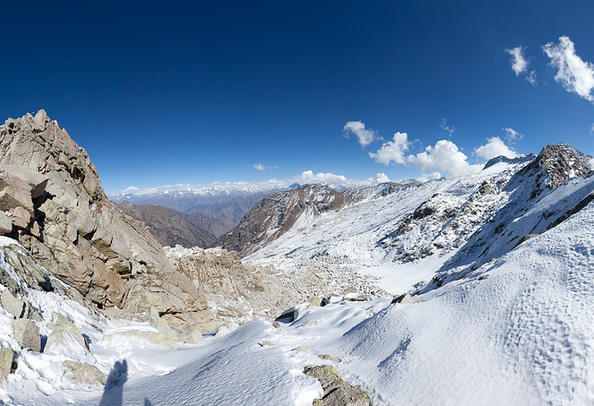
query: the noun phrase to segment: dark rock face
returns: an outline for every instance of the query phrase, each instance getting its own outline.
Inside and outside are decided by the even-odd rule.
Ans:
[[[204,248],[209,246],[217,240],[215,236],[186,220],[184,214],[175,210],[159,206],[147,205],[134,205],[125,201],[117,206],[126,214],[142,222],[148,226],[152,234],[165,246],[174,246],[178,244],[187,247],[192,247],[196,246]]]
[[[261,246],[278,238],[293,226],[299,217],[305,212],[315,216],[328,211],[339,210],[345,206],[349,200],[345,195],[326,186],[320,185],[305,185],[296,189],[275,193],[265,198],[246,214],[238,226],[217,242],[226,249],[237,251],[242,257],[255,251]]]

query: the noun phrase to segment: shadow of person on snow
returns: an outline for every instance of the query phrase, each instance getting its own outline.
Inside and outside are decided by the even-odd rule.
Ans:
[[[99,406],[121,406],[123,403],[123,386],[127,379],[128,369],[126,360],[121,361],[117,361],[108,375],[103,394]]]

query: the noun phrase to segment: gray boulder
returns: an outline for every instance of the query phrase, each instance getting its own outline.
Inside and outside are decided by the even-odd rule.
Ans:
[[[10,348],[2,348],[0,351],[0,381],[5,380],[11,372],[12,363],[13,359],[13,350]]]
[[[304,369],[305,374],[315,378],[320,382],[323,390],[323,396],[319,399],[314,400],[313,406],[369,406],[371,403],[371,396],[359,386],[354,386],[346,383],[335,368],[329,365],[321,365],[319,366],[309,366]]]
[[[30,319],[24,319],[20,318],[22,319],[17,319],[12,322],[13,329],[15,338],[23,350],[24,349],[29,349],[33,351],[40,352],[41,348],[41,343],[39,327]]]
[[[11,233],[12,231],[12,222],[5,212],[1,211],[0,212],[0,235],[6,235]]]
[[[20,318],[24,316],[26,310],[26,306],[25,302],[17,298],[6,288],[0,294],[0,303],[5,310],[12,315],[16,319]]]
[[[88,364],[70,360],[63,361],[64,366],[70,374],[73,380],[80,383],[85,383],[93,385],[103,385],[106,383],[106,379],[105,375],[98,370],[95,366]]]

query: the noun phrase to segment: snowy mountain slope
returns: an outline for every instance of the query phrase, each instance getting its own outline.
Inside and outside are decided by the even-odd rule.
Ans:
[[[514,198],[510,199],[510,203],[491,222],[484,225],[460,251],[449,261],[444,266],[444,270],[471,263],[476,266],[498,257],[509,251],[527,239],[539,234],[556,225],[570,214],[575,214],[579,209],[592,200],[594,188],[594,175],[590,174],[583,177],[571,179],[538,201],[531,207],[525,205],[520,207]],[[522,190],[518,188],[514,194],[520,194]]]
[[[323,213],[338,210],[348,204],[350,199],[341,193],[334,190],[327,186],[313,184],[299,187],[295,189],[274,193],[260,201],[256,206],[246,214],[238,226],[218,241],[225,248],[236,251],[242,255],[250,253],[278,238],[293,226],[301,216],[316,217]]]
[[[479,268],[465,278],[418,297],[421,302],[409,304],[390,304],[387,300],[349,304],[335,304],[302,312],[297,320],[276,330],[255,322],[241,327],[228,337],[222,337],[217,344],[219,357],[184,368],[150,382],[152,387],[159,385],[160,391],[149,391],[156,399],[165,400],[165,393],[178,396],[172,389],[175,378],[192,376],[189,371],[202,370],[205,381],[198,383],[201,388],[214,377],[229,380],[223,395],[218,384],[206,399],[229,401],[225,404],[242,404],[236,400],[242,394],[263,404],[297,404],[295,393],[312,395],[314,384],[305,379],[290,381],[288,370],[294,370],[296,377],[303,366],[313,363],[335,365],[347,380],[361,384],[373,394],[374,405],[418,404],[469,405],[539,405],[590,404],[594,401],[593,366],[594,327],[591,322],[594,291],[594,231],[590,226],[594,218],[594,206],[590,205],[560,225],[525,243],[497,260]],[[255,368],[270,367],[250,375],[242,368],[232,374],[237,365],[249,365],[256,358],[260,359]],[[339,359],[339,363],[318,359],[319,354],[329,354]],[[291,351],[300,345],[311,348],[307,352]],[[265,388],[264,392],[254,398],[253,388]],[[247,380],[236,385],[236,377]],[[248,341],[237,344],[239,336]],[[278,365],[286,371],[279,375]],[[237,352],[240,347],[246,352],[241,355]],[[271,345],[259,346],[267,340]],[[140,390],[131,386],[129,392]],[[274,380],[279,383],[265,386]]]
[[[499,163],[478,174],[463,178],[427,182],[422,184],[416,183],[390,189],[392,194],[380,189],[375,193],[364,190],[365,198],[338,211],[330,211],[317,216],[301,215],[292,227],[277,239],[248,256],[246,260],[261,263],[270,263],[282,269],[310,266],[312,261],[340,264],[346,262],[368,273],[384,276],[393,274],[395,278],[388,277],[382,287],[388,287],[394,293],[399,293],[400,289],[409,290],[414,283],[426,278],[431,279],[433,272],[440,268],[450,251],[458,248],[492,213],[489,209],[493,199],[491,194],[481,194],[480,189],[483,184],[495,185],[508,179],[525,164],[515,164]],[[406,273],[414,273],[410,265],[416,263],[425,270],[422,278],[404,277],[410,282],[402,286],[402,269]],[[468,199],[477,201],[472,213],[464,214]],[[451,241],[438,248],[433,243],[439,244],[444,235]],[[499,194],[495,202],[503,206],[506,197]],[[417,209],[424,214],[415,218],[414,214]],[[424,210],[423,207],[435,206],[435,210]],[[454,228],[456,218],[460,224]],[[426,264],[432,264],[428,272]],[[418,260],[412,262],[414,254]],[[415,222],[414,227],[405,229]]]
[[[377,187],[347,192],[361,197],[339,211],[330,211],[317,216],[302,214],[292,227],[274,241],[258,245],[259,249],[245,259],[256,262],[273,264],[284,269],[310,266],[312,259],[329,263],[351,263],[364,272],[384,277],[383,287],[388,286],[394,294],[414,286],[414,272],[421,272],[415,282],[433,278],[435,271],[442,273],[465,265],[475,267],[511,250],[529,234],[540,233],[564,213],[571,209],[590,193],[591,187],[578,181],[569,185],[563,184],[568,178],[582,177],[591,171],[591,159],[564,143],[544,147],[539,155],[515,160],[496,160],[489,163],[481,173],[460,178],[394,186]],[[438,285],[444,281],[438,277],[434,282]],[[540,216],[537,225],[533,216]],[[560,191],[553,193],[556,187],[562,187]]]
[[[509,196],[506,202],[489,221],[485,223],[451,259],[445,263],[440,271],[448,273],[465,273],[470,264],[474,269],[479,265],[498,257],[509,251],[527,239],[557,225],[571,214],[576,212],[592,199],[590,195],[594,189],[594,180],[591,170],[590,159],[566,144],[561,143],[554,146],[546,146],[536,159],[514,175],[504,187],[504,192]]]
[[[594,231],[593,174],[581,174],[550,189],[550,170],[532,161],[520,163],[498,162],[474,176],[421,184],[389,185],[361,191],[363,198],[338,210],[302,214],[284,234],[249,257],[254,261],[280,263],[289,274],[307,266],[333,273],[340,280],[340,270],[356,268],[391,276],[401,281],[394,284],[394,291],[406,290],[422,279],[431,279],[438,270],[441,280],[418,290],[411,303],[391,303],[391,298],[353,303],[334,296],[325,307],[298,306],[295,320],[274,327],[268,322],[258,319],[229,331],[224,328],[215,336],[209,335],[200,343],[167,349],[150,340],[156,330],[147,323],[103,319],[67,298],[68,287],[56,281],[56,292],[44,291],[38,283],[19,278],[9,264],[0,260],[2,289],[10,286],[40,314],[35,322],[47,338],[61,321],[57,313],[72,319],[89,341],[89,350],[71,340],[51,351],[37,352],[21,348],[16,340],[8,313],[0,309],[0,347],[14,349],[18,366],[0,387],[0,401],[12,405],[104,405],[217,404],[308,405],[322,393],[318,382],[302,373],[307,365],[333,364],[349,383],[362,385],[372,396],[375,405],[417,404],[488,405],[591,404],[594,400],[593,368],[594,328],[590,318],[594,311]],[[82,362],[93,367],[108,380],[103,385],[76,382],[65,361]],[[464,249],[477,246],[479,237],[491,236],[473,262],[450,268]],[[412,250],[432,246],[436,251],[414,258],[401,256],[397,248],[409,243]],[[497,227],[500,213],[514,214],[496,234],[490,227]],[[566,168],[551,167],[568,177],[573,174]],[[2,244],[15,244],[11,239],[1,239]],[[441,247],[434,243],[449,238]]]

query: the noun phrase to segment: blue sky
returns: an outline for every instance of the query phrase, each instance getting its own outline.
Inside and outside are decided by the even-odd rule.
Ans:
[[[269,1],[77,2],[4,2],[0,10],[4,18],[0,27],[3,55],[0,67],[0,117],[15,117],[43,108],[68,131],[74,140],[88,151],[109,194],[134,186],[141,189],[168,184],[205,184],[230,181],[261,182],[271,178],[291,179],[306,171],[340,175],[350,179],[376,179],[378,172],[393,180],[436,172],[449,176],[472,170],[494,151],[522,154],[539,151],[546,143],[567,142],[589,154],[594,153],[593,136],[594,113],[592,73],[594,58],[594,3],[590,1],[500,1],[312,1],[290,2]],[[516,48],[528,65],[516,75],[512,65]]]

